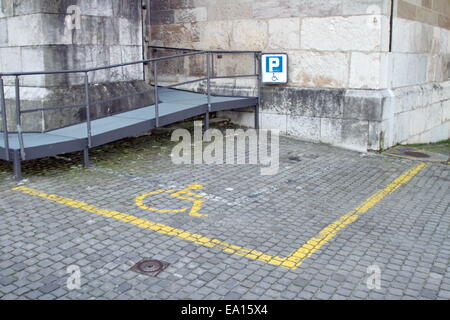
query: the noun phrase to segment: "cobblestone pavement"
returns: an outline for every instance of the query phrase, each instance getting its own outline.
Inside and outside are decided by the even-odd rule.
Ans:
[[[295,269],[274,265],[137,226],[117,219],[14,190],[18,184],[12,180],[9,165],[2,162],[0,166],[0,298],[5,299],[416,299],[450,299],[450,257],[449,166],[431,163],[409,181],[383,199],[356,221],[345,227]],[[29,179],[19,183],[23,187],[80,201],[109,212],[124,213],[245,248],[249,248],[273,256],[286,257],[331,223],[355,208],[418,163],[410,160],[391,158],[377,154],[361,154],[324,145],[311,144],[284,137],[280,141],[280,172],[274,176],[261,176],[258,166],[248,165],[173,165],[170,160],[172,144],[167,136],[132,138],[95,149],[92,153],[93,166],[86,170],[80,166],[80,154],[29,162],[24,165],[24,175]],[[180,190],[192,184],[202,184],[204,188],[195,192],[204,196],[200,212],[209,217],[194,217],[185,212],[174,213],[149,211],[136,205],[135,197],[159,189]],[[129,269],[143,258],[151,258],[169,262],[170,266],[156,277],[140,275]],[[143,198],[143,205],[169,210],[186,206],[186,201],[162,193]],[[81,271],[81,290],[68,290],[66,285],[68,277],[67,266],[78,265]],[[369,290],[366,282],[372,274],[367,272],[368,267],[376,265],[381,269],[381,289]]]

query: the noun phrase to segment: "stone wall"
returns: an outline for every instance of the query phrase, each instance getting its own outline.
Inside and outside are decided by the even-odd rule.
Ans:
[[[386,148],[398,143],[431,142],[449,138],[448,66],[450,49],[448,17],[450,2],[446,0],[302,0],[200,0],[152,0],[151,39],[153,45],[202,49],[259,50],[267,52],[285,52],[289,54],[289,83],[285,86],[264,86],[261,122],[262,128],[274,128],[309,141],[322,142],[362,151]],[[249,81],[222,81],[213,82],[215,93],[255,95],[255,84]],[[180,74],[193,79],[196,70],[201,69],[205,62],[200,60],[198,64],[192,61],[181,61],[167,68],[166,81],[181,81]],[[216,66],[215,75],[235,74],[242,65],[251,65],[251,59],[241,57],[214,60],[223,67]],[[253,114],[249,111],[228,112],[224,114],[240,124],[253,126]],[[391,39],[391,12],[394,12],[393,35]],[[204,84],[190,88],[204,92]]]
[[[450,128],[449,116],[450,110],[450,71],[450,0],[398,0],[394,9],[393,32],[390,74],[391,78],[389,84],[393,91],[394,97],[394,119],[392,127],[391,144],[403,143],[423,143],[440,141],[449,138]]]
[[[389,49],[389,0],[299,0],[295,1],[281,0],[231,0],[227,1],[207,0],[202,1],[186,0],[169,1],[161,0],[152,0],[152,44],[159,45],[203,49],[282,51],[289,53],[290,61],[290,69],[289,86],[317,88],[387,88],[387,83],[383,71],[386,61],[386,53]],[[367,64],[371,65],[371,70],[361,74],[360,69]]]
[[[0,72],[4,72],[83,69],[140,60],[143,56],[141,0],[124,1],[118,0],[0,0]],[[27,76],[20,77],[23,109],[55,106],[60,105],[84,103],[83,74]],[[90,73],[91,88],[93,101],[115,97],[120,92],[130,93],[142,91],[145,86],[142,66],[138,65],[99,71]],[[69,110],[44,112],[23,115],[24,130],[40,131],[59,127],[82,121],[86,116],[83,108]],[[149,104],[153,101],[151,95],[143,95],[138,99],[127,100],[94,106],[92,113],[94,118]],[[10,130],[15,130],[14,100],[15,96],[13,87],[6,87]],[[80,11],[80,28],[68,28],[73,23],[67,9],[71,6],[77,6]],[[6,76],[4,79],[7,86],[13,86],[14,79]],[[118,90],[117,83],[122,83],[123,90]]]

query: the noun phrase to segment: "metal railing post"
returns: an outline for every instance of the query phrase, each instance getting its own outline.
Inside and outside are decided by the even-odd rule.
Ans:
[[[155,61],[153,62],[154,72],[154,92],[155,98],[155,118],[156,123],[155,125],[157,129],[159,126],[159,103],[158,84],[158,79],[157,72],[158,74],[157,65],[157,61]]]
[[[90,100],[89,79],[89,73],[85,71],[85,87],[86,111],[87,132],[88,142],[88,148],[92,148],[92,139],[91,118],[91,104]]]
[[[25,160],[26,158],[23,136],[21,125],[21,111],[20,90],[20,81],[19,76],[16,76],[15,81],[15,91],[16,113],[16,126],[18,134],[20,148],[21,160]]]
[[[260,125],[260,114],[259,116],[260,111],[261,101],[262,75],[261,54],[259,53],[255,53],[255,60],[256,58],[258,72],[257,73],[257,97],[258,99],[257,104],[255,107],[255,129],[259,131]]]
[[[4,137],[3,135],[4,140],[5,152],[5,159],[10,162],[9,145],[9,140],[8,127],[7,120],[6,105],[4,91],[4,83],[2,78],[0,76],[0,103],[2,118],[2,122]]]
[[[206,58],[207,64],[207,99],[208,109],[206,114],[205,115],[205,130],[208,130],[209,128],[209,113],[210,115],[212,105],[211,104],[211,52],[207,52],[207,60]]]

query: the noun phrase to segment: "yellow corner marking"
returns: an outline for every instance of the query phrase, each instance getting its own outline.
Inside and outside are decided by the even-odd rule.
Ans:
[[[186,212],[189,208],[175,209],[174,210],[168,209],[158,209],[150,207],[144,204],[145,199],[151,196],[160,194],[165,193],[169,193],[171,197],[189,201],[193,203],[192,209],[189,213],[190,216],[199,217],[207,217],[208,215],[199,213],[204,201],[196,198],[204,198],[204,196],[190,192],[190,190],[196,190],[203,189],[202,185],[193,184],[179,191],[171,190],[158,190],[142,194],[134,199],[137,206],[143,209],[155,212],[162,213],[177,213]],[[190,196],[192,197],[186,197],[186,195]]]
[[[124,213],[99,208],[95,206],[79,201],[55,195],[49,194],[30,188],[21,186],[11,189],[30,195],[42,198],[70,207],[82,210],[135,225],[139,227],[157,232],[162,234],[174,236],[193,242],[200,245],[221,250],[225,252],[242,256],[262,262],[295,270],[309,257],[336,236],[339,231],[359,219],[360,216],[368,211],[381,201],[400,187],[408,182],[416,175],[428,165],[421,163],[412,169],[404,173],[383,189],[373,195],[360,205],[320,231],[318,235],[310,239],[301,247],[285,258],[266,254],[258,251],[230,244],[217,239],[212,239],[180,229],[175,228],[131,215]],[[203,188],[195,184],[196,188],[189,188],[190,186],[178,192],[178,197],[181,194],[187,194],[197,197],[202,197],[202,196],[189,193],[187,190]],[[152,193],[155,194],[166,192],[171,192],[174,190],[157,190]],[[136,199],[137,204],[139,198],[142,204],[146,196],[142,195]]]
[[[285,260],[296,263],[293,269],[297,268],[302,264],[304,260],[310,256],[337,235],[340,230],[359,219],[360,215],[365,213],[368,211],[381,201],[400,187],[408,182],[422,170],[427,166],[424,162],[420,164],[404,173],[384,188],[373,195],[355,209],[342,216],[336,221],[332,223],[319,232],[317,236],[310,239],[301,247],[288,256]]]

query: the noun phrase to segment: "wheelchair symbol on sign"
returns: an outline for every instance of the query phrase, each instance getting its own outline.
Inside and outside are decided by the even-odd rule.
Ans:
[[[193,184],[179,191],[171,189],[166,189],[158,190],[146,193],[136,197],[135,201],[137,206],[143,209],[150,211],[162,213],[178,213],[187,212],[190,208],[173,209],[159,209],[150,207],[144,204],[144,200],[151,196],[167,193],[172,197],[183,200],[186,200],[192,202],[192,206],[189,211],[189,215],[195,217],[206,217],[209,215],[199,213],[201,207],[205,201],[200,199],[205,197],[203,196],[189,191],[193,190],[198,190],[203,189],[203,185],[197,185]]]

